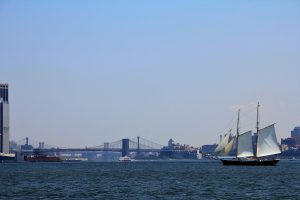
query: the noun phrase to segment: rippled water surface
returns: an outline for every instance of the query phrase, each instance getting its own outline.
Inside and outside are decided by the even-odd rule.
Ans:
[[[218,161],[198,161],[196,162],[140,162],[122,163],[118,162],[62,163],[28,163],[0,164],[0,199],[300,199],[300,161],[280,161],[277,166],[254,167],[236,166],[224,166]]]

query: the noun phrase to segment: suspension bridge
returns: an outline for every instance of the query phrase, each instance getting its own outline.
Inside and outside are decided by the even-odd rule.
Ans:
[[[160,152],[164,146],[159,144],[138,136],[134,138],[130,139],[127,138],[112,142],[106,142],[101,145],[97,146],[82,148],[69,148],[59,147],[54,145],[50,145],[43,142],[39,142],[26,138],[23,139],[16,142],[16,147],[13,151],[19,151],[24,152],[32,150],[41,153],[50,153],[73,152],[85,152],[94,151],[109,152],[107,151],[114,152],[122,152],[122,156],[126,156],[131,152],[138,152],[136,153],[145,152]]]

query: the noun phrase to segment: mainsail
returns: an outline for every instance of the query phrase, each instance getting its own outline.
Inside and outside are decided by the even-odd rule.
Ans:
[[[238,138],[237,156],[237,157],[241,158],[254,156],[253,154],[252,137],[252,131],[249,131],[239,135]]]
[[[276,137],[274,124],[259,130],[259,132],[257,140],[257,155],[255,156],[260,157],[267,156],[281,153],[280,149],[277,142],[277,138]]]
[[[228,155],[230,152],[232,148],[235,141],[236,141],[236,137],[233,137],[229,143],[225,146],[223,153],[224,155]]]
[[[215,150],[215,152],[218,152],[223,150],[228,143],[230,138],[231,133],[231,129],[227,132],[229,133],[226,133],[224,137],[220,143]]]

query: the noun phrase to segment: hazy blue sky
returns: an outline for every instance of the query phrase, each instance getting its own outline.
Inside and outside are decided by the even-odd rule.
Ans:
[[[217,142],[219,134],[234,125],[237,107],[241,107],[241,129],[245,131],[255,127],[255,105],[258,100],[262,103],[261,113],[262,125],[277,122],[278,137],[288,137],[293,126],[300,125],[300,1],[209,1],[40,1],[1,1],[0,2],[0,82],[8,82],[10,86],[11,131],[10,139],[18,140],[28,136],[35,140],[62,146],[95,146],[107,141],[115,141],[125,137],[132,138],[138,135],[165,145],[170,137],[177,142],[198,145]]]

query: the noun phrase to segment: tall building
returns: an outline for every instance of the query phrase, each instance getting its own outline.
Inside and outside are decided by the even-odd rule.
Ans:
[[[291,131],[291,137],[295,139],[296,147],[299,148],[300,148],[300,127],[295,127],[294,130]]]
[[[296,137],[300,137],[300,127],[295,127],[294,130],[291,131],[291,137],[295,138]]]
[[[9,153],[9,107],[8,88],[8,84],[0,84],[0,153]]]

